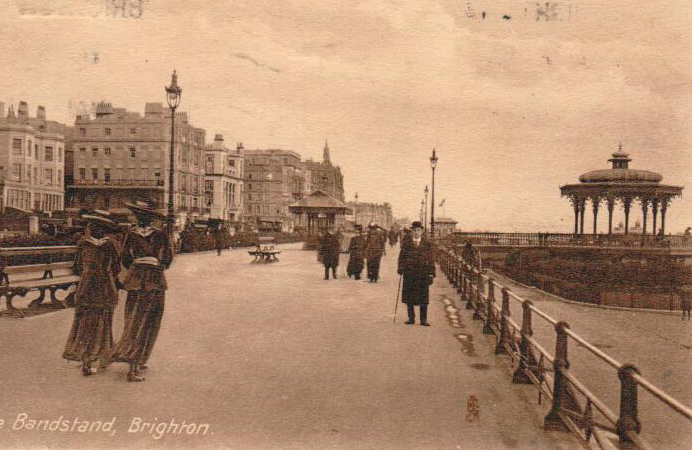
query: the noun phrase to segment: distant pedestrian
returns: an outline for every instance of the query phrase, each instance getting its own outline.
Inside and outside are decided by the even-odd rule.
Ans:
[[[362,225],[355,225],[356,235],[352,237],[348,247],[349,259],[347,270],[347,274],[349,278],[353,275],[356,280],[360,280],[364,264],[364,254],[365,246],[364,237],[362,233]]]
[[[427,309],[429,302],[429,287],[432,283],[436,274],[434,262],[433,245],[423,234],[423,228],[421,222],[413,222],[410,236],[402,241],[398,262],[398,273],[403,276],[402,302],[407,304],[408,318],[407,324],[415,324],[415,305],[419,306],[420,312],[420,325],[429,326],[427,319]]]
[[[329,280],[329,272],[331,268],[333,278],[337,280],[337,268],[339,263],[340,249],[340,243],[339,239],[335,233],[335,229],[332,224],[327,230],[321,239],[319,249],[318,256],[324,267],[325,273],[325,280]]]
[[[398,238],[398,232],[393,228],[391,228],[388,234],[389,245],[392,247],[397,244]]]
[[[687,320],[691,320],[690,317],[692,306],[692,302],[690,288],[684,286],[680,291],[681,302],[682,306],[682,320],[686,320],[684,319],[687,318]]]
[[[223,230],[222,225],[218,225],[214,232],[214,242],[215,248],[217,252],[217,256],[221,256],[222,251],[225,247],[226,243],[226,235],[225,237],[226,232]]]
[[[166,230],[161,229],[166,217],[157,212],[153,206],[144,202],[137,202],[133,204],[125,204],[137,217],[138,225],[130,230],[125,239],[122,255],[122,262],[128,272],[123,284],[128,294],[125,309],[125,321],[124,330],[113,352],[112,360],[129,363],[130,369],[127,379],[131,382],[144,381],[139,371],[144,370],[157,339],[164,311],[166,283],[164,272],[171,264],[174,256],[173,245]]]
[[[376,225],[372,224],[369,227],[368,233],[366,241],[365,256],[367,260],[367,274],[370,282],[377,282],[379,279],[379,275],[381,259],[384,253],[386,244],[386,238],[383,232],[380,231]]]
[[[64,359],[82,362],[82,374],[87,377],[97,371],[91,365],[98,360],[102,368],[107,366],[113,344],[113,334],[112,330],[113,314],[118,298],[117,278],[120,267],[118,247],[112,235],[118,232],[118,225],[108,217],[108,212],[97,211],[81,216],[89,222],[84,236],[78,243],[74,266],[74,272],[81,276],[74,296],[75,308],[73,323],[63,354]]]

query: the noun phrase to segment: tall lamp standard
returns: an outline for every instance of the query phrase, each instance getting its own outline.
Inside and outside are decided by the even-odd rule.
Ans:
[[[165,88],[167,95],[167,101],[168,105],[171,110],[171,136],[169,162],[170,163],[169,180],[168,211],[168,233],[172,235],[175,224],[174,197],[174,167],[175,153],[174,149],[175,131],[175,111],[180,103],[182,90],[177,83],[177,74],[174,69],[171,80],[171,85]]]
[[[425,201],[424,206],[424,222],[423,220],[424,227],[424,231],[427,233],[428,228],[427,223],[427,213],[428,207],[427,209],[428,201],[428,196],[429,192],[428,185],[426,185],[424,191]]]
[[[420,219],[421,223],[425,224],[424,212],[425,204],[423,199],[421,199],[420,215]]]
[[[355,200],[354,219],[354,225],[357,225],[357,217],[358,199],[358,195],[356,191],[355,196]]]
[[[430,224],[431,234],[434,240],[435,236],[434,209],[435,205],[435,170],[438,160],[435,149],[433,149],[432,155],[430,158],[430,163],[432,170],[432,184],[431,207],[431,215]]]

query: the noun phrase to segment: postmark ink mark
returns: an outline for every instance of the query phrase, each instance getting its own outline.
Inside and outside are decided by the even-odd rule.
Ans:
[[[478,399],[475,395],[470,395],[467,399],[467,403],[466,408],[467,412],[465,420],[470,423],[473,422],[480,421],[480,407]]]

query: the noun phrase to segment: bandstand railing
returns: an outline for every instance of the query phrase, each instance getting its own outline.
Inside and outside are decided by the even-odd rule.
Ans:
[[[515,233],[467,232],[455,232],[447,238],[458,244],[468,242],[474,245],[488,246],[537,247],[639,247],[662,248],[692,248],[692,236],[680,235],[602,234],[590,234],[578,235],[566,233]]]
[[[616,449],[654,449],[640,434],[642,426],[639,416],[638,387],[649,393],[670,411],[692,424],[692,410],[647,380],[633,364],[623,363],[604,352],[573,331],[568,323],[554,318],[483,273],[481,253],[476,249],[437,246],[436,260],[444,274],[460,295],[460,300],[466,302],[465,308],[473,311],[473,318],[483,322],[483,333],[497,336],[495,353],[510,356],[516,366],[512,382],[537,385],[539,405],[544,397],[551,401],[551,408],[543,422],[547,429],[571,431],[585,448]],[[620,381],[619,408],[617,412],[595,393],[589,385],[594,379],[585,380],[577,376],[570,364],[568,351],[571,342],[584,349],[614,371]],[[555,330],[555,351],[551,353],[535,339],[533,318],[546,322]],[[512,318],[512,309],[521,309],[521,321]]]

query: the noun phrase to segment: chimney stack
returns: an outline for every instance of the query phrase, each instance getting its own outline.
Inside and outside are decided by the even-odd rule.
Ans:
[[[38,119],[45,120],[46,118],[46,111],[44,106],[39,105],[37,108],[36,118]]]
[[[18,117],[21,118],[28,118],[29,114],[28,113],[28,106],[27,102],[23,101],[20,101],[18,109]]]
[[[216,142],[223,142],[224,140],[222,134],[216,134],[214,140]]]

